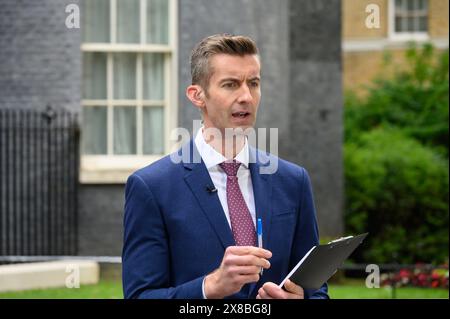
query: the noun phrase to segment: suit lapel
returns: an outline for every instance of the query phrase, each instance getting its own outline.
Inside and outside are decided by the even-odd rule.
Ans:
[[[235,245],[235,242],[230,228],[224,212],[217,194],[217,192],[212,193],[207,191],[206,187],[209,185],[214,185],[203,161],[201,159],[201,163],[184,163],[186,170],[184,178],[191,191],[196,198],[200,207],[214,230],[218,236],[224,248]],[[191,142],[191,148],[192,152],[198,152],[192,141]]]

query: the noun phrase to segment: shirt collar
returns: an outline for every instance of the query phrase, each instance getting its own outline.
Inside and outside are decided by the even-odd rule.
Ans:
[[[207,143],[204,138],[202,133],[203,131],[203,127],[198,130],[196,137],[194,141],[199,153],[203,160],[207,169],[209,169],[227,160],[223,155],[218,152],[211,146]],[[238,153],[234,159],[242,164],[246,168],[248,168],[249,160],[249,148],[247,139],[246,137],[244,146],[240,152]]]

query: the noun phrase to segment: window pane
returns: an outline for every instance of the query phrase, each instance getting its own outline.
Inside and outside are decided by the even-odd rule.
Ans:
[[[144,154],[164,154],[164,112],[163,108],[149,107],[144,107],[143,112],[143,126],[144,130],[143,135],[143,150]]]
[[[426,32],[428,29],[428,21],[427,17],[420,17],[418,18],[419,20],[419,29],[418,31],[422,32]]]
[[[418,0],[420,1],[419,6],[420,9],[423,10],[427,10],[427,0]]]
[[[95,53],[87,52],[83,54],[83,99],[106,99],[106,53]]]
[[[115,99],[135,99],[136,95],[136,83],[136,54],[126,53],[117,53],[113,55],[114,65],[113,77],[114,79],[114,93],[113,95]]]
[[[402,0],[395,0],[395,10],[397,11],[401,11],[402,7]]]
[[[110,41],[110,0],[90,0],[83,2],[83,6],[82,19],[84,19],[83,28],[83,42],[98,42],[102,43]]]
[[[169,12],[168,0],[148,0],[147,5],[147,32],[146,39],[147,43],[164,44],[168,44],[168,40]]]
[[[145,54],[143,60],[143,98],[147,100],[164,100],[164,54]]]
[[[82,148],[84,154],[107,154],[107,108],[99,106],[88,107],[84,106],[83,109],[83,123]]]
[[[401,32],[403,31],[402,26],[402,21],[401,21],[402,19],[398,17],[396,17],[395,20],[395,32]]]
[[[407,20],[407,30],[408,32],[412,32],[416,31],[415,28],[415,20],[417,20],[413,17],[409,17],[405,20]]]
[[[404,16],[405,14],[405,17],[408,13],[408,2],[411,0],[404,0],[400,1],[402,2],[402,8],[401,10]],[[405,27],[404,25],[403,27]]]
[[[415,5],[415,0],[407,0],[407,9],[410,13],[413,9],[414,11]]]
[[[408,18],[406,17],[402,18],[401,19],[401,29],[403,32],[407,32],[408,30]]]
[[[140,27],[139,0],[117,0],[117,43],[140,43],[140,38],[139,31]]]
[[[114,107],[114,133],[113,131],[114,139],[114,154],[136,154],[136,107]]]

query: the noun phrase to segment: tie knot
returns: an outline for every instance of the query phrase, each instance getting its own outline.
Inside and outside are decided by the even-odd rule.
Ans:
[[[227,176],[236,176],[237,174],[237,172],[241,164],[241,163],[238,162],[234,160],[231,162],[224,162],[219,164],[222,169],[223,169]]]

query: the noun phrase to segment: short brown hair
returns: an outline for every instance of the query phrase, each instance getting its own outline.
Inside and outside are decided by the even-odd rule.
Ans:
[[[258,49],[255,42],[250,38],[246,36],[223,34],[217,34],[205,38],[198,43],[192,51],[190,59],[192,84],[196,84],[201,85],[206,91],[212,74],[209,65],[209,61],[211,57],[217,54],[225,54],[241,56],[248,55],[258,55]]]

